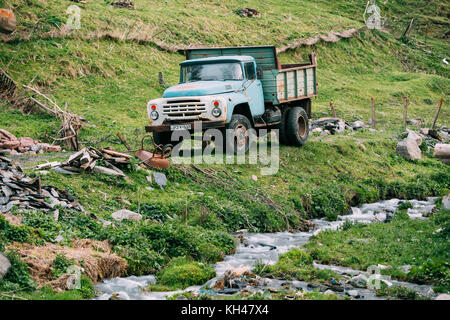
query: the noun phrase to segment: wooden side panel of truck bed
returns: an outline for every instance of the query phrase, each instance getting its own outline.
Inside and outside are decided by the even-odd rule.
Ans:
[[[315,55],[311,54],[309,63],[281,65],[277,56],[276,49],[274,46],[251,46],[247,47],[229,47],[207,48],[194,48],[186,50],[186,60],[221,56],[242,55],[252,56],[256,62],[258,75],[262,85],[265,103],[270,103],[276,105],[287,102],[309,98],[317,95],[316,69],[317,65]]]

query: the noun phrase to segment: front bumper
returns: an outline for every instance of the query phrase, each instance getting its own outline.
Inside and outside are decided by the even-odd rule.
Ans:
[[[206,120],[202,121],[193,121],[191,122],[189,121],[181,123],[176,123],[176,125],[180,125],[191,124],[191,128],[190,132],[194,132],[195,130],[199,130],[201,124],[201,130],[209,129],[214,128],[221,128],[225,127],[225,122],[222,120],[219,121],[215,120]],[[164,125],[152,126],[146,126],[145,129],[146,132],[171,132],[170,128],[172,124],[162,124]]]

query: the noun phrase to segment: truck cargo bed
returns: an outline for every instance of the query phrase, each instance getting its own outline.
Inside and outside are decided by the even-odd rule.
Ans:
[[[262,83],[265,103],[276,105],[287,102],[309,98],[317,95],[317,87],[316,74],[317,62],[314,54],[310,54],[310,59],[309,63],[290,64],[281,65],[277,56],[276,49],[274,46],[252,46],[248,47],[229,47],[207,48],[194,48],[186,50],[186,60],[220,56],[241,55],[252,56],[256,61],[258,77]]]

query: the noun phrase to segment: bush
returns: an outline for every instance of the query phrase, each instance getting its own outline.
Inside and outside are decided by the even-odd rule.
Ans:
[[[18,242],[22,243],[27,242],[33,242],[37,240],[33,235],[33,230],[25,226],[18,226],[12,225],[0,214],[0,238],[3,248],[9,242]]]
[[[216,275],[214,269],[210,266],[206,264],[189,260],[183,257],[175,258],[163,269],[157,275],[159,283],[168,286],[185,288],[192,285],[199,285],[203,284]]]
[[[309,253],[306,252],[299,249],[292,249],[284,254],[280,255],[279,259],[279,263],[286,264],[291,264],[299,267],[312,265],[313,261],[313,260]]]
[[[32,279],[29,272],[28,266],[22,261],[17,252],[11,251],[5,254],[11,264],[11,266],[5,276],[0,281],[0,291],[30,291],[36,289],[36,284]]]
[[[335,185],[326,185],[318,188],[312,191],[309,195],[309,212],[310,217],[315,218],[326,217],[329,221],[333,221],[337,219],[337,216],[342,214],[347,210],[347,205],[345,197],[342,191]]]
[[[67,273],[67,269],[71,266],[76,264],[75,260],[66,258],[63,254],[57,254],[52,264],[52,275],[53,279],[56,279],[63,275]]]

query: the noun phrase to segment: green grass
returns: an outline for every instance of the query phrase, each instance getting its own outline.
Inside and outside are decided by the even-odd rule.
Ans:
[[[428,220],[422,220],[410,219],[404,211],[398,211],[390,223],[376,223],[367,225],[359,223],[348,225],[342,230],[322,232],[311,238],[310,242],[305,245],[306,250],[310,253],[312,257],[320,263],[347,266],[359,270],[366,270],[369,266],[378,264],[391,266],[393,268],[381,270],[381,272],[399,280],[413,282],[421,284],[425,283],[433,285],[440,291],[449,291],[450,278],[449,267],[449,234],[450,212],[442,209]],[[411,270],[406,274],[400,267],[406,265],[411,265]],[[369,239],[367,242],[357,241],[357,239]]]
[[[276,263],[272,265],[258,264],[254,267],[253,272],[262,277],[281,279],[286,280],[296,280],[312,282],[316,282],[331,283],[331,279],[340,279],[341,275],[329,270],[320,270],[313,267],[313,259],[308,253],[299,249],[292,249],[284,254],[280,255],[279,259]]]
[[[181,258],[176,258],[170,261],[166,268],[163,269],[157,276],[158,281],[161,285],[183,289],[189,286],[196,285],[201,285],[203,284],[216,275],[214,269],[209,265],[199,262],[193,261],[180,257]]]
[[[407,199],[438,195],[449,189],[450,173],[446,166],[426,153],[423,161],[409,161],[395,155],[396,138],[404,131],[402,124],[403,96],[409,96],[408,118],[424,118],[429,127],[439,98],[446,96],[450,83],[447,66],[442,62],[450,47],[442,36],[448,23],[445,15],[449,5],[446,1],[404,0],[378,4],[391,26],[387,33],[364,30],[352,39],[300,48],[280,55],[281,63],[293,63],[305,60],[308,53],[315,51],[318,61],[319,96],[313,100],[313,117],[330,116],[329,103],[333,99],[339,117],[348,121],[367,120],[370,116],[370,96],[376,99],[377,132],[361,131],[333,136],[313,136],[303,148],[280,147],[280,171],[272,176],[261,176],[259,166],[243,165],[198,165],[215,172],[211,178],[189,167],[174,166],[164,171],[169,181],[165,190],[146,191],[148,171],[125,169],[130,181],[93,174],[65,176],[52,171],[41,178],[44,183],[68,190],[79,198],[86,210],[100,219],[111,219],[111,213],[122,208],[141,211],[146,221],[138,223],[123,223],[104,229],[98,221],[61,210],[60,221],[56,223],[41,213],[29,213],[20,228],[0,223],[7,233],[0,235],[0,250],[12,241],[33,242],[52,241],[61,230],[66,238],[64,245],[77,238],[109,239],[116,253],[126,258],[130,266],[129,275],[161,271],[172,258],[186,255],[204,264],[217,261],[234,250],[235,244],[228,232],[244,228],[257,233],[299,229],[302,225],[302,218],[323,217],[333,220],[351,206],[393,197]],[[20,83],[31,83],[61,105],[89,120],[80,132],[82,142],[89,146],[104,138],[98,147],[111,146],[119,150],[124,150],[115,132],[121,131],[135,150],[147,124],[146,101],[161,96],[166,87],[158,84],[158,72],[162,71],[167,85],[177,84],[179,77],[179,63],[185,59],[181,53],[169,52],[177,46],[280,45],[362,25],[365,0],[299,1],[204,1],[200,3],[186,0],[155,2],[135,0],[136,10],[110,8],[104,0],[92,0],[81,6],[82,29],[69,33],[57,33],[67,19],[66,10],[70,1],[0,0],[0,7],[14,7],[18,22],[18,31],[11,42],[1,43],[0,66]],[[52,142],[59,129],[59,121],[40,113],[24,114],[0,100],[0,126],[17,135]],[[235,13],[241,7],[254,7],[261,12],[262,18],[242,18]],[[408,39],[398,39],[413,16],[417,23]],[[450,110],[445,101],[437,125],[448,125]],[[25,167],[52,159],[52,154],[27,158]],[[257,183],[251,179],[252,174],[258,176]],[[65,160],[60,154],[53,159]]]

